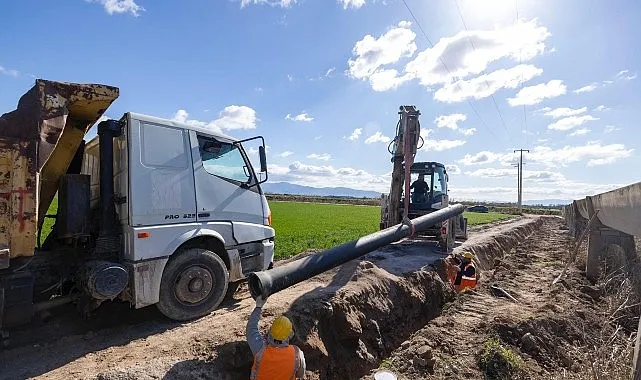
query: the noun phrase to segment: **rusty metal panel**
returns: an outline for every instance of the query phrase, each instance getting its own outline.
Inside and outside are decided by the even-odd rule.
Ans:
[[[0,116],[0,171],[2,175],[0,186],[0,212],[4,211],[9,218],[1,218],[0,227],[4,227],[4,232],[0,233],[0,256],[8,249],[10,258],[22,256],[32,256],[36,241],[36,232],[57,191],[60,179],[66,172],[86,132],[102,115],[119,94],[118,88],[97,84],[80,84],[50,81],[38,79],[30,90],[20,98],[16,110]]]
[[[7,258],[32,255],[36,233],[36,217],[35,213],[36,197],[36,189],[35,180],[29,172],[29,148],[34,149],[35,145],[27,143],[16,143],[0,138],[0,248],[3,256],[0,260],[0,268],[8,266]]]

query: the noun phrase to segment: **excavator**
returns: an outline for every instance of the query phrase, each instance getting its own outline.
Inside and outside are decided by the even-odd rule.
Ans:
[[[423,146],[424,141],[420,134],[419,110],[414,106],[404,105],[399,107],[399,119],[397,124],[395,137],[388,146],[388,151],[392,156],[391,161],[393,165],[392,177],[389,194],[383,194],[381,198],[381,217],[380,226],[381,230],[400,223],[412,226],[411,219],[448,207],[449,203],[448,186],[449,178],[444,164],[435,161],[423,162],[415,162],[416,153]],[[467,239],[467,219],[460,214],[434,225],[417,235],[432,236],[437,238],[441,250],[448,252],[452,250],[456,239]],[[411,192],[417,176],[421,178],[427,186],[417,187]]]

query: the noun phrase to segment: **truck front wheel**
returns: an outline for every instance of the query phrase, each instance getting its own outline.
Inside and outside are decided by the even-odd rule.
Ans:
[[[228,287],[229,275],[223,260],[213,252],[199,248],[192,248],[175,254],[168,262],[162,275],[159,298],[157,308],[170,319],[182,321],[198,318],[208,314],[219,306],[225,297]]]

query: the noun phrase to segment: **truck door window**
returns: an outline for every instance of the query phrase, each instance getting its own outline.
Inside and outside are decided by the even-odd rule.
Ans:
[[[217,139],[198,136],[199,150],[204,169],[210,174],[239,183],[247,183],[250,179],[249,170],[242,154],[236,145],[229,143],[216,140]]]
[[[188,159],[186,147],[187,136],[182,130],[153,124],[142,123],[141,126],[141,161],[144,165],[149,167],[184,168],[188,168]]]

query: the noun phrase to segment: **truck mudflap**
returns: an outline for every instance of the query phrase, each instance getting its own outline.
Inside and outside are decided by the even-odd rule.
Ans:
[[[6,255],[10,259],[23,256],[33,256],[37,232],[57,190],[60,179],[67,171],[72,160],[83,140],[85,133],[98,121],[105,111],[119,95],[119,88],[98,84],[81,84],[50,81],[38,79],[33,87],[20,98],[16,110],[0,115],[0,269],[5,268],[9,265]]]

